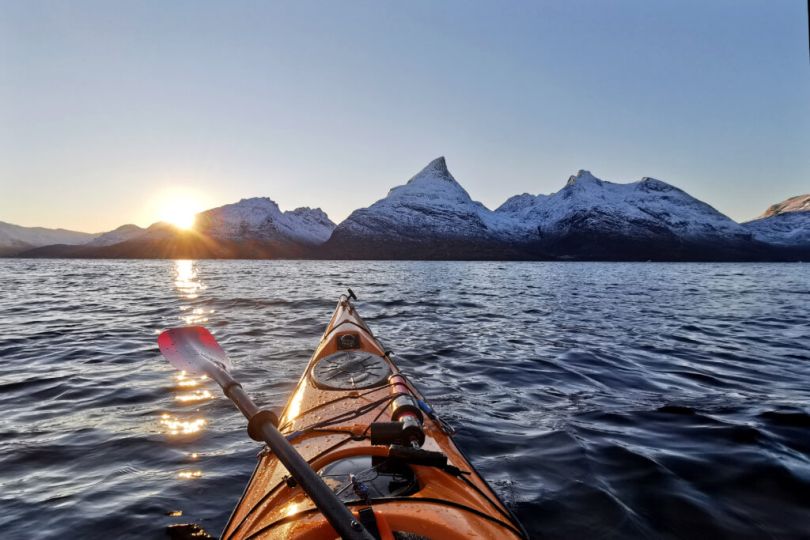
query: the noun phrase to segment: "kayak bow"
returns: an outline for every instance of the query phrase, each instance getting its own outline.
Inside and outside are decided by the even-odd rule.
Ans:
[[[398,369],[381,343],[376,339],[347,296],[343,295],[289,402],[280,416],[279,430],[377,539],[448,539],[485,538],[490,539],[527,538],[522,526],[454,444],[449,426],[441,421],[419,392]],[[259,456],[259,462],[222,535],[223,539],[250,538],[270,538],[335,539],[334,531],[271,450],[265,449]]]

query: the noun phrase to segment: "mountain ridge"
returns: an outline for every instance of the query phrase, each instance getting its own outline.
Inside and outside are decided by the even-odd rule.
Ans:
[[[810,211],[810,194],[805,194],[788,198],[782,202],[771,205],[758,219],[765,218],[789,212],[805,212]]]
[[[444,156],[434,159],[403,184],[392,187],[384,198],[354,211],[337,226],[320,208],[303,207],[282,212],[276,202],[266,197],[248,198],[198,213],[194,229],[186,232],[160,222],[145,229],[130,224],[93,237],[82,245],[39,246],[16,253],[20,256],[254,258],[442,259],[621,260],[788,260],[810,257],[810,195],[794,197],[769,207],[764,217],[740,224],[672,184],[650,177],[623,184],[604,180],[583,169],[571,176],[557,193],[533,195],[526,193],[510,197],[493,211],[474,199],[449,171]]]
[[[27,249],[49,244],[57,244],[78,245],[91,241],[100,234],[80,232],[61,228],[56,229],[41,227],[25,227],[0,221],[0,255],[11,254]]]

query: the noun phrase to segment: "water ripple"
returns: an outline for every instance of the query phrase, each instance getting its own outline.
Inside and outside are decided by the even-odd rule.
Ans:
[[[810,320],[807,303],[810,275],[802,265],[224,261],[6,261],[0,260],[0,519],[4,537],[164,538],[166,527],[193,521],[215,534],[221,529],[253,468],[258,447],[244,435],[244,421],[209,381],[180,377],[159,358],[154,338],[164,328],[181,324],[207,324],[233,357],[236,373],[262,405],[283,405],[332,312],[336,295],[350,285],[361,296],[360,311],[439,412],[458,428],[457,441],[536,538],[806,538],[810,525]]]

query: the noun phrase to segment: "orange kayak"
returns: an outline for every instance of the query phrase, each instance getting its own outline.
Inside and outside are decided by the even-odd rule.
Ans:
[[[442,422],[411,382],[402,374],[354,308],[349,297],[343,295],[320,342],[279,419],[279,429],[303,457],[375,537],[384,540],[466,539],[471,538],[494,539],[527,538],[524,529],[482,477],[478,474],[451,438],[452,428]],[[269,449],[264,449],[251,479],[222,534],[223,539],[235,538],[335,539],[337,534]]]

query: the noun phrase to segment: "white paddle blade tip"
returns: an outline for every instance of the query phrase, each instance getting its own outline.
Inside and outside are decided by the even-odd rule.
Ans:
[[[227,355],[210,332],[206,328],[199,326],[188,326],[168,329],[161,333],[158,338],[158,344],[161,352],[171,365],[178,369],[195,375],[210,374],[212,367],[230,371],[231,363]]]

